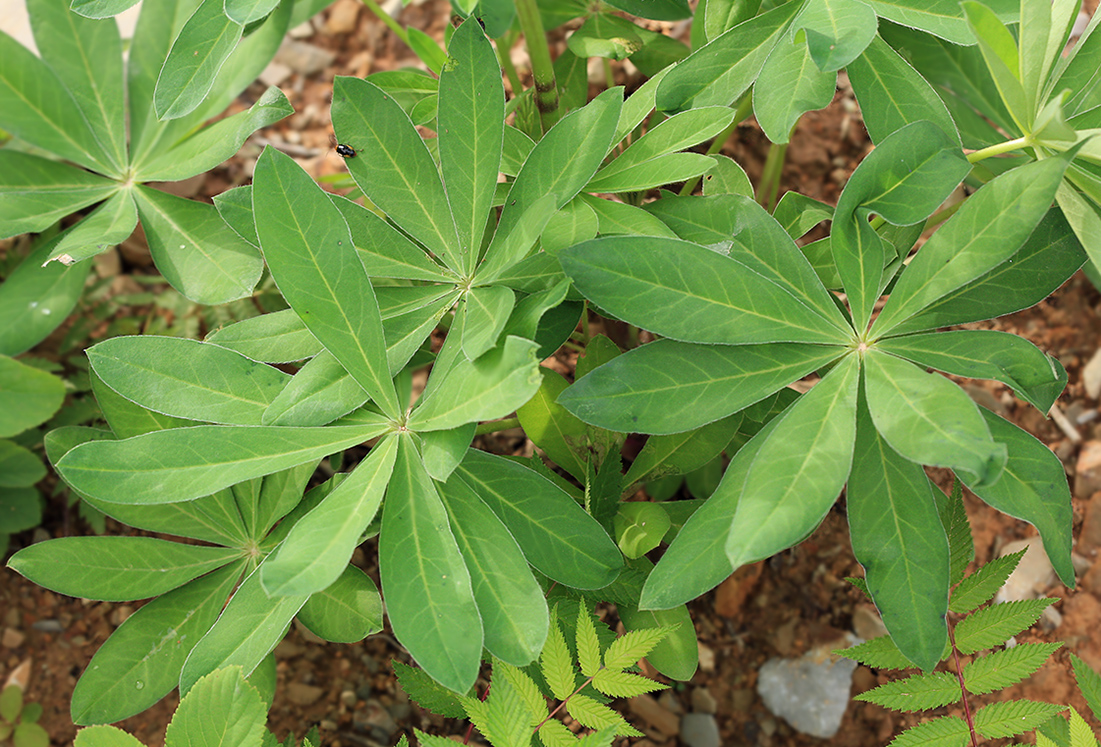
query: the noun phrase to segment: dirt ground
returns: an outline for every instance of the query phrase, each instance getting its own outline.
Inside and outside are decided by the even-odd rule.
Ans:
[[[701,669],[690,683],[679,683],[656,699],[625,704],[625,715],[648,736],[634,743],[647,747],[675,745],[678,715],[691,711],[714,711],[724,745],[864,747],[883,744],[918,719],[851,702],[838,735],[828,741],[800,735],[767,711],[756,692],[757,670],[771,656],[796,656],[820,643],[833,643],[868,617],[868,604],[843,578],[863,575],[849,548],[843,498],[811,538],[797,547],[738,573],[690,606],[701,647]],[[983,326],[1022,335],[1063,362],[1070,384],[1056,406],[1078,425],[1076,437],[1014,398],[1005,386],[988,382],[970,384],[971,394],[1038,437],[1062,458],[1075,491],[1075,538],[1085,525],[1092,538],[1080,556],[1079,589],[1071,591],[1056,583],[1046,593],[1060,598],[1058,627],[1035,626],[1018,640],[1061,640],[1065,645],[1032,679],[1000,695],[1072,704],[1085,716],[1089,714],[1069,672],[1069,651],[1101,669],[1101,638],[1094,634],[1101,622],[1101,493],[1090,479],[1075,479],[1079,459],[1101,440],[1101,427],[1090,421],[1097,405],[1083,390],[1082,371],[1101,341],[1101,296],[1080,273],[1039,306]],[[397,690],[390,660],[411,661],[390,635],[383,633],[356,645],[321,644],[296,627],[277,649],[279,685],[270,724],[280,739],[289,731],[300,737],[311,724],[321,724],[326,747],[388,745],[414,726],[440,735],[466,735],[467,723],[428,716]],[[16,670],[29,674],[28,700],[43,704],[42,722],[55,745],[71,744],[75,730],[69,718],[69,699],[77,678],[99,645],[137,606],[73,600],[38,588],[5,568],[0,573],[0,683]],[[415,57],[357,2],[342,0],[298,38],[336,56],[327,71],[308,77],[292,72],[281,84],[299,113],[254,138],[237,158],[184,186],[188,193],[205,198],[246,181],[263,142],[282,144],[317,176],[344,172],[341,159],[330,149],[328,111],[332,74],[358,75],[415,64]],[[843,78],[833,106],[805,116],[787,154],[783,186],[834,204],[846,178],[871,146]],[[979,563],[988,560],[1007,542],[1035,534],[1030,526],[993,511],[969,494],[966,498]],[[768,142],[752,121],[739,128],[722,151],[739,161],[755,181],[759,178]],[[162,745],[165,726],[178,701],[173,693],[153,708],[120,724],[148,745]],[[398,21],[441,37],[448,4],[437,1],[406,7]],[[86,531],[72,512],[51,504],[44,530],[50,537]],[[491,448],[512,453],[531,449],[519,431],[502,433]],[[854,690],[862,692],[887,678],[861,666],[854,676]],[[378,581],[376,559],[370,543],[354,559]],[[13,549],[36,538],[28,533],[13,538]],[[244,108],[261,88],[253,88],[241,100]],[[938,484],[947,488],[947,475],[935,474]],[[109,530],[127,532],[109,520]]]

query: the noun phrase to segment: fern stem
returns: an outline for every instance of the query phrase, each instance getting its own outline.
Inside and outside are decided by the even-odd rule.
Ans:
[[[963,666],[959,654],[954,635],[954,626],[948,623],[947,630],[952,649],[953,660],[955,664],[955,673],[960,685],[961,691],[961,700],[964,710],[965,718],[970,734],[970,739],[972,747],[978,747],[978,737],[974,725],[974,718],[970,708],[967,691],[962,673]]]
[[[564,699],[534,728],[533,733],[538,730],[549,720],[554,717],[557,712],[562,709],[573,696],[578,694],[593,681],[594,677],[589,677],[572,693]],[[605,669],[602,665],[600,669]]]

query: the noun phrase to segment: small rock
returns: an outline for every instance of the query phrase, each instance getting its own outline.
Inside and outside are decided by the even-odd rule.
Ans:
[[[32,663],[30,657],[20,662],[10,673],[5,681],[4,688],[14,685],[25,691],[28,689],[30,681]]]
[[[1074,495],[1080,498],[1086,498],[1101,490],[1101,441],[1095,440],[1089,440],[1082,444],[1077,462],[1074,486]]]
[[[798,619],[794,618],[780,626],[771,632],[771,642],[776,651],[783,655],[788,655],[793,652],[795,637],[795,630],[798,623]]]
[[[285,40],[280,47],[274,59],[287,66],[292,70],[306,77],[314,75],[323,71],[332,65],[335,59],[334,54],[309,43],[293,40]]]
[[[58,620],[54,619],[45,619],[32,622],[32,627],[36,630],[48,633],[61,633],[64,629]]]
[[[331,732],[335,732],[339,727],[338,723],[329,719],[324,719],[319,722],[319,728],[324,731]]]
[[[715,655],[713,650],[701,642],[698,642],[698,657],[700,670],[703,672],[713,672],[715,668]]]
[[[734,690],[731,694],[731,701],[734,712],[739,713],[748,712],[753,702],[754,695],[752,690],[748,688],[741,688]]]
[[[1076,548],[1079,553],[1091,560],[1098,555],[1098,551],[1101,547],[1101,493],[1095,493],[1090,498],[1085,508],[1083,519]]]
[[[259,75],[259,80],[266,86],[280,86],[290,77],[293,72],[291,68],[286,65],[274,61],[269,63]]]
[[[680,740],[688,747],[720,747],[721,741],[717,724],[713,715],[706,713],[689,713],[681,719]]]
[[[662,692],[658,698],[658,701],[660,705],[673,713],[679,715],[683,714],[684,710],[680,702],[674,694],[672,690],[667,689]]]
[[[316,32],[310,21],[305,21],[289,30],[288,35],[293,39],[304,39],[311,36]]]
[[[667,736],[672,737],[679,733],[681,720],[678,716],[662,706],[653,697],[644,694],[628,699],[628,706],[629,710],[648,724]]]
[[[127,605],[121,605],[114,608],[109,617],[109,621],[114,627],[118,627],[130,617],[134,612],[133,608]]]
[[[1042,612],[1038,622],[1043,630],[1048,634],[1060,627],[1063,621],[1063,616],[1055,607],[1049,606]]]
[[[359,10],[363,6],[355,0],[338,0],[329,8],[329,16],[325,23],[325,32],[335,35],[351,33],[356,30]]]
[[[862,604],[856,607],[853,613],[852,624],[855,635],[864,640],[868,640],[888,634],[887,630],[875,607],[871,605]]]
[[[0,645],[9,649],[15,649],[22,646],[26,638],[25,634],[11,627],[6,627],[0,637]]]
[[[995,596],[995,602],[1015,601],[1038,598],[1056,581],[1056,574],[1045,551],[1040,536],[1035,536],[1026,539],[1007,543],[1000,551],[1001,557],[1026,548],[1027,551],[1005,583]]]
[[[831,738],[837,733],[849,701],[853,672],[858,664],[853,660],[833,657],[813,651],[798,659],[771,659],[759,670],[758,691],[765,704],[772,713],[783,718],[799,732],[826,739]]]
[[[341,702],[346,706],[350,708],[354,707],[356,704],[358,699],[356,693],[351,690],[345,690],[341,692],[340,697]]]
[[[1097,400],[1101,395],[1101,349],[1099,349],[1093,355],[1089,361],[1083,368],[1081,374],[1082,382],[1088,396],[1092,399]]]
[[[305,649],[300,645],[293,642],[288,639],[284,639],[276,645],[274,652],[277,659],[288,659],[296,657],[302,654]]]
[[[398,728],[397,724],[381,702],[375,699],[368,699],[361,710],[357,711],[354,718],[354,725],[357,730],[384,744],[389,744],[393,735],[397,732]]]
[[[734,573],[722,582],[716,590],[715,597],[715,610],[718,615],[731,618],[736,617],[741,611],[747,598],[752,592],[760,578],[763,570],[763,561],[738,568]]]
[[[303,707],[311,705],[315,703],[320,699],[324,692],[320,687],[309,685],[299,682],[293,682],[286,686],[286,697],[292,703]]]
[[[691,697],[692,709],[697,712],[707,714],[715,714],[717,711],[717,703],[714,697],[708,688],[704,687],[697,687],[692,690]],[[682,723],[682,734],[684,728]]]

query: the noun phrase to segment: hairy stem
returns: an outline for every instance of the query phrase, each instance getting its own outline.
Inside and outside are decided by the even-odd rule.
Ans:
[[[539,112],[543,131],[546,132],[560,117],[559,100],[554,71],[543,25],[535,0],[516,0],[515,4],[517,17],[524,35],[532,67],[537,108]]]
[[[518,418],[508,418],[500,420],[483,422],[476,426],[475,435],[481,435],[508,430],[512,428],[519,427],[520,423]]]

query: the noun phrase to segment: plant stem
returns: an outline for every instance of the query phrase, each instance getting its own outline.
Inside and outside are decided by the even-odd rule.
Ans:
[[[761,182],[758,187],[756,198],[758,203],[770,213],[773,211],[779,190],[781,174],[788,144],[779,144],[773,143],[770,147],[763,170]]]
[[[475,435],[484,435],[490,433],[498,432],[521,426],[518,418],[507,418],[501,420],[482,422],[476,428]]]
[[[523,87],[517,71],[511,60],[510,52],[519,35],[519,31],[509,31],[497,40],[496,46],[498,58],[501,66],[504,71],[512,89],[513,98],[520,96],[523,91]]]
[[[373,0],[362,0],[363,4],[375,14],[383,23],[389,27],[392,32],[400,38],[402,42],[409,46],[408,36],[405,30],[386,12]]]
[[[978,738],[974,726],[974,719],[971,712],[964,680],[962,673],[963,664],[960,660],[958,648],[957,648],[954,635],[954,626],[948,623],[947,630],[952,650],[953,659],[955,664],[955,671],[961,690],[961,699],[965,715],[965,720],[970,731],[971,743],[974,747],[978,747]]]
[[[1031,146],[1033,141],[1030,136],[1025,136],[989,146],[973,152],[967,155],[967,160],[973,164],[990,157],[1004,154],[1016,150]]]
[[[949,206],[938,211],[928,218],[925,224],[925,230],[932,228],[947,220],[959,210],[966,201],[966,197]]]
[[[604,77],[605,75],[605,84],[608,89],[612,88],[615,86],[613,70],[612,71],[611,62],[609,58],[602,58]]]
[[[515,0],[516,13],[524,36],[532,66],[537,108],[539,112],[543,131],[546,132],[559,118],[559,99],[553,66],[544,29],[535,0]]]
[[[533,731],[538,731],[541,726],[549,720],[554,717],[555,714],[565,706],[569,699],[578,694],[587,686],[591,683],[594,678],[589,676],[580,686],[576,688],[574,692],[569,695],[536,726]],[[603,665],[600,669],[604,669]]]

